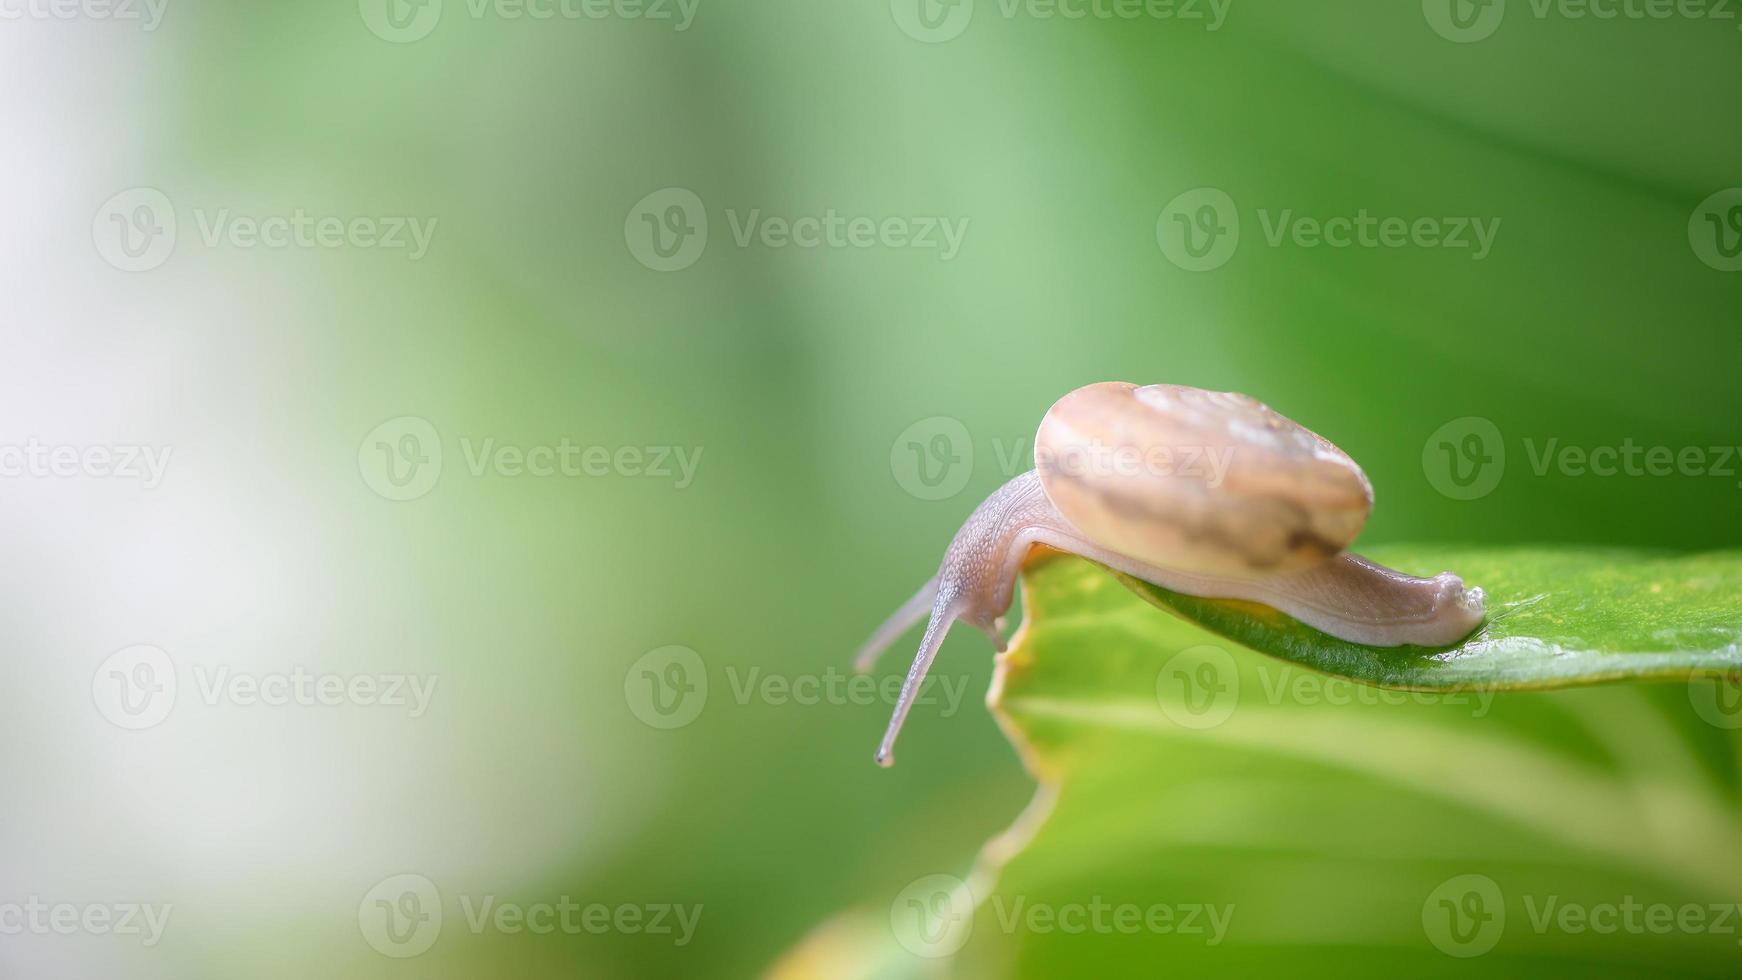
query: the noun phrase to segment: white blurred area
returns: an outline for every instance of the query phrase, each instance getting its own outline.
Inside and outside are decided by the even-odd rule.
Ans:
[[[506,705],[491,681],[490,649],[448,642],[398,536],[397,514],[358,480],[355,441],[379,418],[350,418],[332,397],[341,368],[321,356],[318,333],[337,329],[317,257],[286,252],[240,256],[197,246],[191,226],[164,267],[137,274],[112,269],[93,246],[92,218],[105,199],[129,186],[158,186],[173,199],[241,197],[204,181],[177,148],[180,87],[172,21],[154,36],[125,24],[0,23],[0,445],[148,445],[172,452],[162,485],[148,491],[131,478],[0,477],[0,633],[8,676],[1,687],[0,904],[36,901],[84,906],[142,902],[174,906],[164,938],[154,950],[122,936],[0,934],[0,978],[106,978],[262,975],[330,968],[352,975],[386,965],[357,935],[357,902],[384,876],[415,871],[449,887],[512,888],[595,844],[583,724],[555,689],[537,705]],[[390,708],[205,705],[200,697],[194,666],[266,673],[292,670],[437,675],[439,687],[423,718]],[[136,643],[162,647],[177,663],[179,694],[167,720],[141,732],[112,725],[93,702],[93,674],[108,655]],[[518,709],[525,724],[499,724]],[[528,778],[554,768],[564,779]]]

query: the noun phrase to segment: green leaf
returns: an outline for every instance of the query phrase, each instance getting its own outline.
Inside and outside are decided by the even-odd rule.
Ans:
[[[1742,816],[1737,787],[1737,691],[1708,681],[1541,691],[1386,690],[1255,653],[1151,607],[1102,568],[1072,557],[1034,561],[1024,573],[1025,622],[999,665],[989,702],[1041,787],[1034,806],[959,879],[973,912],[948,944],[951,975],[962,977],[1349,976],[1713,976],[1731,972],[1742,953]],[[1557,647],[1582,664],[1654,664],[1621,674],[1688,672],[1692,660],[1665,661],[1702,628],[1736,622],[1713,598],[1735,574],[1732,558],[1641,563],[1545,553],[1513,553],[1506,558],[1434,557],[1492,586],[1503,602],[1487,635],[1461,647],[1465,679],[1512,677],[1522,684],[1597,679],[1595,670],[1570,673],[1533,666]],[[1218,604],[1189,612],[1308,664],[1390,679],[1445,676],[1425,652],[1334,649],[1280,620],[1240,631],[1234,609]],[[1666,594],[1660,621],[1642,621],[1633,589],[1657,583]],[[909,907],[951,909],[948,900],[888,905],[898,937]],[[1383,559],[1423,568],[1395,550]],[[1145,600],[1177,602],[1144,588]]]
[[[1339,640],[1264,606],[1188,596],[1122,576],[1126,584],[1143,598],[1244,646],[1330,673],[1384,686],[1416,690],[1545,688],[1623,679],[1680,679],[1742,673],[1742,552],[1731,551],[1685,557],[1667,557],[1616,551],[1524,549],[1496,550],[1390,547],[1371,552],[1372,559],[1414,575],[1452,570],[1487,593],[1488,620],[1461,643],[1445,648],[1375,648]]]

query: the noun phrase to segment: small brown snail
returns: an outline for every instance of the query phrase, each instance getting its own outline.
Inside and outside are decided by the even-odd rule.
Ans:
[[[936,575],[884,622],[859,652],[855,665],[861,671],[929,610],[929,621],[875,759],[883,766],[893,764],[892,747],[949,626],[960,619],[986,633],[999,653],[1005,650],[1000,618],[1009,609],[1020,564],[1032,546],[1045,545],[1180,593],[1263,603],[1337,638],[1373,646],[1448,645],[1468,635],[1484,619],[1483,594],[1448,571],[1428,579],[1405,575],[1346,552],[1372,510],[1372,488],[1359,466],[1333,444],[1249,396],[1174,385],[1111,383],[1089,385],[1065,395],[1045,414],[1035,440],[1035,469],[1012,479],[977,507],[949,545]]]

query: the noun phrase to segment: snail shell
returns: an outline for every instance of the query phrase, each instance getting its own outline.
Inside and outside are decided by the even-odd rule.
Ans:
[[[1147,563],[1188,573],[1239,578],[1268,576],[1311,568],[1349,547],[1362,528],[1374,503],[1371,486],[1361,468],[1335,445],[1249,396],[1164,384],[1146,386],[1111,381],[1077,389],[1057,401],[1042,420],[1035,441],[1035,464],[1046,494],[1058,511],[1091,539]]]

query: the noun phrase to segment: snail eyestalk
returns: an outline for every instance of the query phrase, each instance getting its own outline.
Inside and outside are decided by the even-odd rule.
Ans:
[[[879,656],[903,634],[920,620],[932,606],[937,592],[937,581],[935,576],[893,613],[861,647],[854,659],[854,670],[859,674],[869,673]]]
[[[944,602],[940,601],[934,608],[925,630],[919,649],[904,681],[898,701],[874,759],[880,766],[888,767],[894,764],[893,747],[917,696],[918,692],[941,645],[956,617]]]

